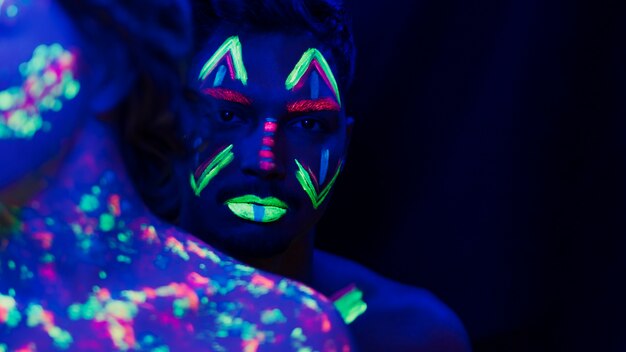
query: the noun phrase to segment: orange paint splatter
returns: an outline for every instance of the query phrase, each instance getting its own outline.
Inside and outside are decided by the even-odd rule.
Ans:
[[[244,351],[247,352],[255,352],[257,351],[259,346],[259,342],[257,339],[253,339],[253,340],[242,341],[242,346]]]
[[[262,286],[267,288],[270,289],[274,288],[275,284],[275,282],[274,281],[259,274],[254,274],[251,280],[251,283],[258,286]]]
[[[197,287],[208,285],[210,281],[209,278],[203,276],[195,272],[191,272],[193,273],[188,274],[187,277],[188,282]]]
[[[322,332],[326,333],[330,331],[332,326],[332,325],[327,315],[323,313],[322,318],[322,328],[321,326]]]

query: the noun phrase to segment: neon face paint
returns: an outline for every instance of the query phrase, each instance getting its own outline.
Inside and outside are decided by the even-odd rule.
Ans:
[[[367,308],[367,304],[362,300],[363,292],[357,288],[353,283],[351,285],[342,290],[334,295],[331,300],[339,312],[346,324],[350,324],[357,318],[365,312]]]
[[[313,172],[308,168],[305,169],[297,159],[295,161],[298,167],[298,171],[296,171],[296,177],[306,193],[308,194],[314,208],[315,210],[324,202],[336,180],[341,170],[342,161],[339,161],[335,174],[325,187],[320,192],[319,190],[320,186]]]
[[[275,143],[275,134],[278,126],[277,124],[277,120],[273,118],[266,118],[263,128],[263,133],[261,150],[259,152],[259,166],[261,169],[267,171],[272,170],[276,167],[275,160],[275,156],[273,150]]]
[[[76,60],[76,55],[66,50],[60,44],[54,44],[49,46],[41,45],[34,50],[31,60],[20,65],[19,70],[24,80],[21,86],[16,86],[0,91],[0,138],[31,138],[46,125],[41,114],[47,111],[58,111],[62,109],[64,101],[73,100],[80,90],[80,83],[75,80]]]
[[[264,223],[277,221],[285,215],[288,209],[287,204],[279,199],[274,197],[261,198],[255,195],[244,195],[244,196],[233,198],[226,201],[225,204],[231,211],[235,215],[245,220]]]
[[[203,93],[211,96],[216,99],[230,102],[237,103],[243,105],[248,106],[252,104],[252,100],[246,96],[236,91],[224,88],[208,88],[204,90],[203,89]]]
[[[327,97],[319,99],[311,100],[301,100],[290,103],[287,106],[287,111],[290,113],[307,113],[327,111],[340,111],[340,107],[334,99]]]
[[[224,65],[220,65],[217,72],[214,80],[213,87],[218,87],[222,84],[227,70],[225,66]]]
[[[310,96],[312,100],[318,99],[319,95],[319,76],[316,71],[312,72],[311,72],[309,80],[310,84]]]
[[[287,78],[285,85],[287,90],[296,90],[301,88],[304,84],[304,78],[311,70],[315,69],[319,74],[326,84],[331,90],[335,96],[339,105],[342,106],[337,83],[329,65],[320,51],[314,48],[311,48],[306,51]],[[318,93],[312,92],[312,96]],[[311,84],[314,85],[313,81]]]
[[[208,160],[197,168],[195,172],[190,175],[190,183],[195,195],[199,197],[202,191],[214,177],[234,159],[234,153],[232,153],[233,146],[232,144],[221,150],[214,158]]]
[[[200,72],[198,79],[203,82],[213,71],[224,58],[230,74],[231,79],[240,81],[244,86],[247,85],[247,73],[243,62],[241,46],[238,36],[232,36],[225,40],[225,41],[216,51],[204,65]],[[225,69],[219,68],[214,83],[214,87],[221,85],[225,73]]]
[[[329,157],[329,149],[324,149],[321,154],[320,167],[320,181],[319,179],[320,184],[324,184],[328,169]]]

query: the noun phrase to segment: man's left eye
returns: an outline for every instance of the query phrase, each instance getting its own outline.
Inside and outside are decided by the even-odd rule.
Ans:
[[[296,127],[306,130],[311,131],[320,131],[322,130],[322,126],[320,122],[314,119],[306,118],[307,119],[303,119],[299,120],[296,124]]]

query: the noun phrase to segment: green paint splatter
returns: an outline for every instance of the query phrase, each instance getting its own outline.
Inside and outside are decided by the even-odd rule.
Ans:
[[[277,309],[263,311],[261,315],[261,320],[263,324],[265,324],[270,325],[268,324],[282,323],[286,322],[286,318],[280,310],[281,309],[275,308]]]
[[[302,342],[306,341],[306,337],[303,333],[302,328],[298,328],[300,327],[292,329],[291,338],[296,340]]]
[[[79,205],[79,207],[82,211],[87,212],[91,212],[95,210],[99,207],[99,200],[95,196],[88,194],[82,196]]]
[[[113,216],[111,214],[105,213],[100,215],[99,222],[99,226],[102,231],[108,231],[112,230],[115,224],[115,220]]]
[[[122,256],[121,254],[117,256],[116,260],[121,263],[125,263],[130,264],[132,261],[130,257],[123,255]]]
[[[0,307],[7,312],[6,319],[6,323],[8,327],[14,327],[18,325],[22,318],[20,313],[16,307],[17,304],[15,300],[12,296],[7,296],[0,294]]]

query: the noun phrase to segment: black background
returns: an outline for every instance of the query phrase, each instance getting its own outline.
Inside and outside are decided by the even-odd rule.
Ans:
[[[358,49],[356,79],[346,104],[357,120],[345,171],[339,180],[328,212],[319,227],[318,246],[355,260],[392,279],[428,289],[450,306],[463,320],[476,351],[626,351],[626,269],[626,75],[626,2],[523,0],[479,1],[460,0],[372,1],[352,0],[349,4]]]

